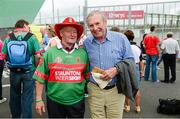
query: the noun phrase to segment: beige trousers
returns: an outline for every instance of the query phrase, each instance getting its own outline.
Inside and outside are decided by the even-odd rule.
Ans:
[[[119,119],[123,117],[123,112],[125,97],[123,94],[118,94],[117,87],[115,87],[111,89],[107,90],[101,89],[93,83],[89,82],[87,87],[89,95],[88,100],[89,107],[90,111],[90,114],[91,118],[117,118]]]

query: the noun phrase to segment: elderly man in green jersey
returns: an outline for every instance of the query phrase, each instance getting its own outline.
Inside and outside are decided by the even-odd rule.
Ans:
[[[36,81],[36,110],[41,116],[43,111],[45,113],[45,106],[42,97],[43,87],[46,87],[47,102],[48,118],[83,118],[85,110],[84,95],[84,91],[86,80],[89,76],[89,66],[87,54],[85,50],[81,48],[78,48],[77,41],[80,37],[83,32],[83,26],[76,23],[74,19],[68,16],[63,22],[55,25],[55,30],[57,35],[61,40],[60,44],[49,49],[43,54],[43,58],[41,58],[39,65],[36,70],[33,77]]]

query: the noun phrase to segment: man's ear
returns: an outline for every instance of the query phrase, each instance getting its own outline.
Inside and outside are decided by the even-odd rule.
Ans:
[[[60,33],[61,38],[63,34],[63,30],[58,31],[60,32]]]

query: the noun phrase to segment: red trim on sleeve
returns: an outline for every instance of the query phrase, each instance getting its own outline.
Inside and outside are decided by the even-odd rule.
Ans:
[[[90,76],[90,72],[86,73],[88,74],[84,74],[85,79],[86,78],[89,78]]]
[[[48,75],[44,74],[41,72],[37,70],[34,72],[35,75],[45,80],[49,79],[48,78]]]
[[[45,51],[41,50],[37,52],[35,52],[35,55],[40,54]]]
[[[7,55],[5,54],[0,53],[0,60],[2,60],[6,59]]]

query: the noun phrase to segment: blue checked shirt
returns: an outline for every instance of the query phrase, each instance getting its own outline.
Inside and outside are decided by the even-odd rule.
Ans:
[[[105,40],[102,42],[100,42],[95,38],[91,35],[88,36],[84,42],[84,46],[87,51],[89,57],[90,63],[90,70],[91,72],[94,66],[95,66],[100,68],[104,70],[106,70],[115,66],[115,64],[125,59],[134,59],[130,44],[130,43],[126,37],[126,36],[121,33],[114,32],[110,31],[107,31],[107,34]],[[114,77],[112,81],[108,84],[110,86],[116,84],[116,77]],[[90,77],[90,82],[97,84],[93,78],[91,74]]]

